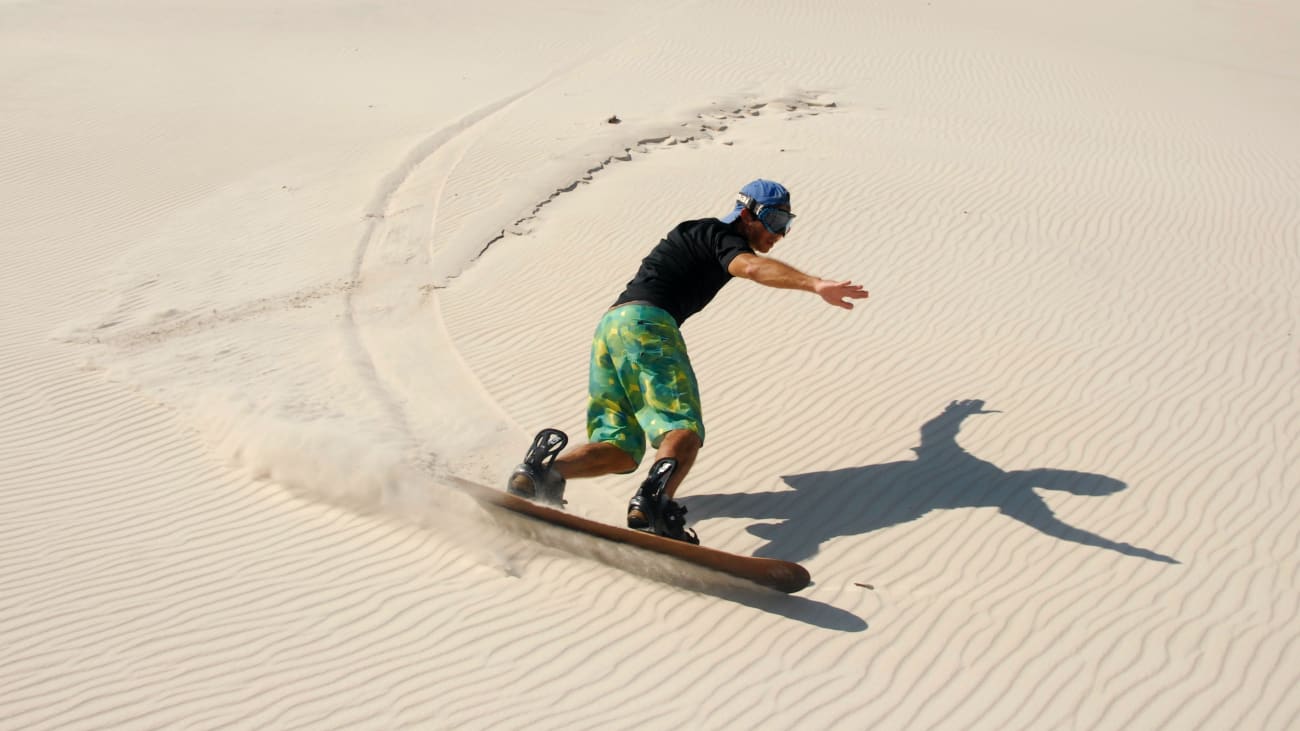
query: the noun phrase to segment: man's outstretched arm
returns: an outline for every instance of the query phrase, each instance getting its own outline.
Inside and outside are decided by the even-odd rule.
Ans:
[[[778,260],[749,253],[740,253],[731,262],[727,270],[734,276],[744,278],[769,287],[805,291],[817,294],[827,303],[846,309],[853,309],[852,299],[865,299],[870,295],[863,287],[850,281],[836,281],[823,279],[806,274]]]

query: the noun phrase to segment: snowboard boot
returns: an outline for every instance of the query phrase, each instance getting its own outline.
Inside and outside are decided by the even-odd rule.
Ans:
[[[567,480],[553,467],[554,461],[567,444],[567,436],[561,431],[553,429],[543,429],[537,434],[522,463],[518,465],[507,480],[507,492],[513,495],[556,507],[564,507],[563,496]]]
[[[685,517],[687,508],[672,500],[666,500],[660,507],[659,521],[657,521],[655,531],[659,535],[697,545],[701,542],[694,530],[686,528]]]
[[[667,484],[678,463],[672,458],[665,458],[657,461],[652,467],[649,474],[629,503],[626,523],[630,528],[650,531],[659,535],[695,544],[699,543],[697,535],[685,527],[686,508],[666,497]]]
[[[669,479],[677,464],[676,460],[671,458],[657,460],[651,468],[648,476],[628,504],[627,523],[629,528],[644,530],[652,529],[658,518],[660,503]]]

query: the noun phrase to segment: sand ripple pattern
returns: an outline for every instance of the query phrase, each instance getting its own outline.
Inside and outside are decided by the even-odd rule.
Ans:
[[[481,82],[456,114],[421,106],[373,150],[341,136],[319,168],[289,164],[218,192],[194,188],[111,218],[119,199],[82,194],[84,263],[53,229],[60,217],[24,184],[70,151],[9,153],[40,125],[4,132],[0,185],[20,203],[9,250],[0,338],[0,728],[672,728],[1287,729],[1300,725],[1300,447],[1300,108],[1295,105],[1295,13],[1278,3],[1143,9],[1129,4],[747,4],[680,3],[597,45],[557,33],[544,43],[575,47],[554,74],[501,81],[501,47],[436,35],[445,18],[368,7],[348,24],[382,23],[410,67],[435,36],[463,51],[465,74],[424,81],[431,69],[342,78],[419,97]],[[590,330],[649,248],[680,218],[723,214],[737,185],[759,174],[789,183],[800,220],[773,254],[813,273],[864,281],[873,298],[848,314],[804,294],[733,283],[684,330],[703,387],[710,440],[681,496],[710,546],[802,561],[818,582],[797,597],[773,596],[475,508],[439,484],[439,471],[500,475],[535,427],[555,425],[580,436]],[[105,217],[131,236],[200,207],[192,222],[261,223],[223,241],[263,255],[232,264],[219,246],[187,263],[218,286],[160,303],[162,249],[138,255],[132,287],[108,292],[89,230]],[[280,459],[255,477],[229,469],[188,410],[166,408],[218,390],[246,391],[283,407],[272,427],[231,416],[237,450]],[[571,510],[615,521],[637,478],[612,476],[570,487]],[[109,189],[111,166],[97,162],[70,171],[57,189],[82,175]],[[94,326],[47,335],[85,308],[105,313]],[[361,50],[330,62],[336,75],[369,68]],[[582,24],[582,3],[555,13],[561,29]],[[37,5],[0,8],[19,30]],[[535,27],[507,48],[539,54]],[[273,177],[298,172],[301,197]],[[345,428],[317,431],[323,413]],[[69,352],[96,348],[87,366]],[[188,241],[213,241],[194,224]]]
[[[789,175],[802,225],[775,253],[813,271],[864,279],[875,295],[862,311],[846,317],[809,298],[734,284],[685,331],[704,389],[711,439],[684,499],[713,545],[805,561],[818,579],[808,598],[860,611],[871,627],[859,643],[818,642],[802,627],[781,626],[810,644],[801,651],[762,634],[753,651],[756,685],[778,681],[760,673],[780,656],[793,680],[780,681],[801,721],[844,726],[1007,728],[1288,726],[1298,711],[1275,676],[1294,653],[1296,498],[1299,357],[1295,337],[1300,230],[1294,146],[1281,159],[1263,142],[1224,137],[1212,126],[1157,117],[1141,99],[1103,86],[1108,71],[1070,73],[1020,66],[1004,54],[958,50],[910,60],[969,93],[904,109],[839,104],[839,114],[801,124],[774,118],[745,121],[753,135],[782,143],[761,151],[762,173],[781,178],[789,150],[806,152]],[[478,262],[513,299],[506,317],[485,288],[453,286],[441,293],[448,330],[489,393],[522,424],[580,430],[588,330],[662,231],[756,169],[734,159],[729,145],[648,154],[555,202],[531,233]],[[694,720],[718,728],[750,723],[780,727],[781,710],[736,711],[757,693],[734,692],[706,667],[681,671],[709,690]],[[615,514],[629,481],[609,478],[592,487],[591,510]],[[1000,94],[1035,101],[1020,114],[991,105]],[[630,609],[637,617],[668,611],[649,600]],[[684,178],[679,153],[708,174]],[[665,217],[648,216],[637,204],[649,197]],[[610,707],[637,700],[616,687]],[[830,166],[809,150],[835,150]],[[837,98],[874,96],[859,86]],[[615,221],[588,220],[597,209]]]

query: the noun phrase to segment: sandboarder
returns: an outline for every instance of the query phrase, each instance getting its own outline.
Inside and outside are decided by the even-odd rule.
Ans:
[[[634,472],[644,456],[647,440],[656,450],[656,462],[628,505],[627,526],[698,544],[698,538],[685,527],[685,508],[671,499],[693,464],[705,437],[698,386],[679,327],[692,315],[703,309],[726,283],[736,276],[770,287],[812,292],[834,306],[852,310],[852,300],[869,297],[866,289],[850,281],[834,281],[811,276],[765,255],[789,233],[793,219],[788,190],[779,183],[759,178],[745,185],[728,215],[683,222],[667,234],[641,262],[639,270],[600,321],[594,335],[590,366],[587,417],[588,443],[563,452],[568,438],[555,429],[539,432],[525,458],[506,481],[511,494],[561,506],[567,479]]]

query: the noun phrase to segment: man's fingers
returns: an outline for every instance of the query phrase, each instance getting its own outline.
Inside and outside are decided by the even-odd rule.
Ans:
[[[836,282],[831,289],[823,294],[827,302],[844,309],[849,310],[855,309],[853,303],[848,299],[863,299],[868,297],[869,293],[861,285],[857,285],[848,279],[840,282]]]
[[[844,281],[839,284],[840,289],[844,291],[845,296],[859,298],[866,298],[870,294],[861,285],[857,285],[850,281]]]

